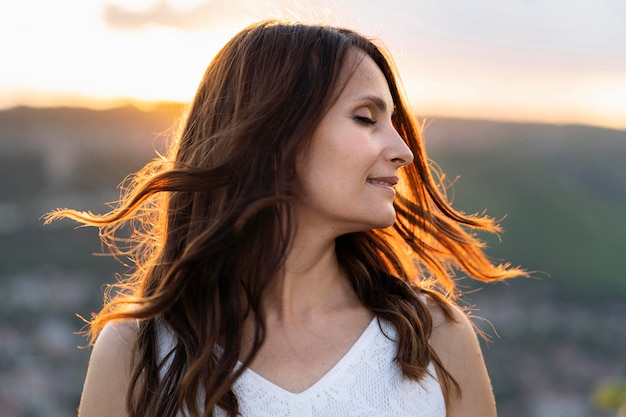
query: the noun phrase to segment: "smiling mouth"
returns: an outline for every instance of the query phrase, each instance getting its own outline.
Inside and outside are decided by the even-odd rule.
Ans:
[[[372,184],[382,185],[391,187],[393,184],[389,182],[381,180],[367,179],[366,182]]]
[[[392,187],[397,184],[399,178],[390,176],[391,177],[366,178],[366,182],[373,185],[379,185],[388,187]]]

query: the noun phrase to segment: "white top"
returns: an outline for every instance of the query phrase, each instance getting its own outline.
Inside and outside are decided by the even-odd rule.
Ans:
[[[246,369],[233,386],[233,390],[238,399],[240,412],[243,417],[281,417],[285,416],[320,417],[446,417],[445,404],[441,387],[437,379],[432,363],[428,366],[429,375],[418,382],[404,378],[399,365],[395,360],[397,347],[395,342],[396,334],[395,327],[385,320],[374,318],[359,338],[338,363],[312,386],[300,393],[293,393],[283,389],[264,378],[250,369]],[[160,358],[173,348],[172,334],[166,331],[159,331]],[[222,409],[216,408],[215,417],[226,417],[227,415]]]

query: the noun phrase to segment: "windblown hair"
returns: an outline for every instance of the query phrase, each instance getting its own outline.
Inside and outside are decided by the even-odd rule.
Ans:
[[[309,144],[312,133],[341,90],[340,75],[350,50],[359,49],[372,58],[385,76],[396,108],[392,122],[415,156],[413,162],[400,171],[402,185],[395,202],[397,217],[392,227],[343,235],[336,239],[337,258],[363,304],[396,327],[399,337],[397,359],[405,376],[416,381],[424,377],[431,361],[438,367],[447,396],[460,394],[458,385],[441,364],[428,342],[432,329],[431,314],[419,294],[428,293],[448,314],[457,292],[453,279],[455,268],[480,281],[493,281],[526,274],[508,264],[494,265],[483,252],[483,243],[474,235],[478,231],[499,232],[499,225],[491,218],[457,212],[447,200],[444,187],[425,154],[419,126],[402,95],[390,57],[370,40],[350,30],[331,27],[268,21],[249,26],[231,39],[212,61],[202,79],[181,132],[165,157],[152,161],[128,183],[117,207],[104,216],[64,209],[50,214],[48,221],[64,217],[101,228],[102,239],[115,254],[131,258],[135,268],[89,324],[92,343],[106,323],[118,319],[137,319],[139,327],[127,400],[129,416],[173,416],[182,412],[195,417],[212,415],[215,404],[236,416],[239,406],[231,386],[243,369],[235,367],[242,352],[242,331],[245,318],[254,317],[253,350],[241,362],[249,365],[264,341],[265,327],[259,301],[265,288],[280,272],[295,231],[293,205],[296,183],[295,157]],[[171,329],[177,345],[164,361],[159,359],[157,329],[162,321]],[[120,232],[130,230],[130,237],[120,237]],[[223,348],[221,355],[214,353],[217,345]]]

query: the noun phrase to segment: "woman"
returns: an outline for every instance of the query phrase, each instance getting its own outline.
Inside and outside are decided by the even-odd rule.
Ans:
[[[525,274],[520,269],[489,263],[472,231],[499,231],[492,219],[457,213],[446,200],[442,186],[433,178],[416,123],[400,93],[390,59],[371,40],[345,29],[270,21],[248,27],[233,38],[211,62],[201,82],[179,139],[172,145],[168,157],[154,161],[138,173],[116,209],[104,216],[65,210],[53,213],[49,220],[65,217],[102,228],[103,239],[116,253],[131,257],[135,271],[91,323],[93,350],[78,414],[84,417],[208,415],[281,416],[496,416],[494,399],[476,336],[468,319],[453,303],[456,294],[452,273],[454,267],[481,281],[493,281]],[[130,240],[115,236],[115,232],[130,224]]]

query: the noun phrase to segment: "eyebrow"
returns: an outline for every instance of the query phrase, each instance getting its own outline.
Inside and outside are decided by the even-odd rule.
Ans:
[[[384,113],[386,112],[387,108],[387,103],[380,97],[376,95],[364,95],[366,96],[362,96],[357,100],[360,101],[369,101],[373,103],[378,109],[380,111]],[[395,118],[396,114],[396,109],[394,103],[391,114],[391,119]]]
[[[387,105],[385,101],[380,97],[375,95],[366,95],[358,98],[359,101],[369,101],[373,103],[381,112],[385,112],[387,109]]]

